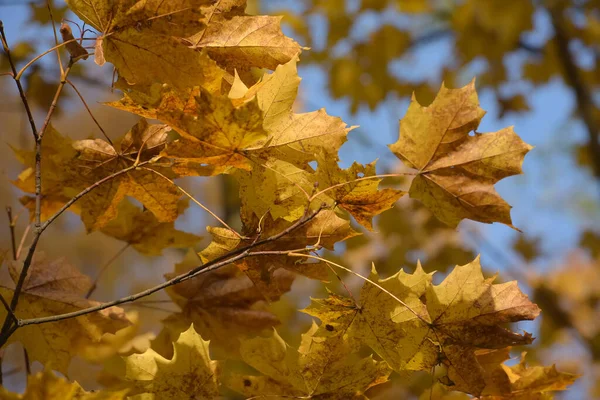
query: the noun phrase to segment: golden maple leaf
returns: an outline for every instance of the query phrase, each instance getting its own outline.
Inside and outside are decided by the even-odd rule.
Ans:
[[[167,83],[179,88],[191,87],[197,85],[218,88],[225,73],[203,52],[194,50],[183,42],[183,38],[197,33],[204,25],[201,21],[204,14],[202,6],[209,4],[211,0],[174,0],[170,1],[152,0],[141,2],[134,0],[115,1],[99,0],[67,0],[68,7],[83,20],[101,33],[97,40],[95,51],[96,63],[101,65],[106,61],[110,61],[129,85],[147,85],[156,82]]]
[[[103,227],[116,216],[120,202],[128,195],[138,200],[155,215],[159,222],[173,222],[179,214],[178,201],[181,195],[176,187],[169,181],[146,169],[133,169],[127,173],[118,176],[99,186],[84,196],[80,201],[82,219],[88,230],[95,230]],[[170,128],[164,125],[150,125],[146,120],[142,119],[113,146],[101,139],[92,139],[75,141],[72,146],[79,152],[72,168],[79,173],[79,179],[89,186],[123,169],[134,166],[137,162],[152,160],[164,147]],[[170,177],[174,177],[168,168],[152,167]]]
[[[232,374],[227,381],[227,386],[243,395],[259,398],[285,398],[291,396],[307,398],[347,399],[366,398],[363,394],[369,388],[386,382],[391,371],[385,362],[375,361],[372,357],[360,358],[348,344],[336,338],[323,339],[315,336],[318,328],[314,322],[309,331],[302,335],[302,342],[298,350],[293,349],[285,343],[275,330],[269,337],[259,337],[245,340],[241,345],[242,359],[263,375],[248,375]]]
[[[123,310],[117,307],[112,307],[104,310],[60,321],[21,327],[10,337],[9,342],[21,342],[28,352],[31,359],[39,361],[43,364],[51,364],[52,368],[66,374],[70,360],[84,347],[99,341],[105,332],[114,333],[130,324]],[[101,304],[101,303],[84,298],[92,284],[89,278],[81,273],[62,258],[51,262],[47,261],[43,254],[38,253],[34,258],[27,274],[19,300],[19,306],[16,311],[16,316],[21,319],[27,319],[51,316],[77,311]],[[20,274],[20,263],[14,262],[7,267],[12,279],[3,280],[0,284],[0,293],[6,298],[11,298]],[[0,311],[0,318],[6,318],[6,312],[3,307]]]
[[[474,82],[460,89],[448,89],[443,85],[431,106],[424,107],[419,104],[414,96],[405,117],[401,120],[399,140],[388,147],[408,166],[419,171],[412,183],[409,192],[410,197],[422,201],[442,222],[454,227],[465,218],[487,223],[500,222],[512,227],[510,207],[494,190],[493,185],[502,178],[521,173],[521,166],[524,155],[533,147],[523,142],[510,127],[493,133],[468,135],[477,128],[485,112],[480,108]]]
[[[186,331],[181,333],[178,338],[173,344],[173,356],[171,360],[165,358],[152,349],[140,354],[134,354],[117,360],[113,360],[107,364],[107,372],[123,380],[134,392],[152,394],[151,398],[164,399],[177,399],[193,397],[199,399],[212,399],[219,396],[219,365],[217,361],[211,360],[209,353],[209,342],[204,340],[194,329],[193,324]]]
[[[297,57],[282,65],[271,74],[265,75],[259,83],[247,89],[237,76],[229,96],[213,93],[199,87],[182,90],[169,86],[155,84],[151,86],[128,91],[121,100],[107,105],[153,119],[158,119],[172,127],[181,137],[167,146],[163,155],[172,159],[176,173],[184,175],[211,175],[226,172],[231,168],[255,170],[270,159],[283,160],[300,168],[307,169],[310,161],[316,160],[318,154],[325,152],[327,156],[337,160],[337,152],[346,139],[347,134],[353,127],[347,128],[345,123],[339,118],[327,115],[324,109],[308,113],[296,114],[292,110],[297,94],[300,80],[296,69]]]
[[[319,161],[316,178],[320,188],[336,187],[326,193],[326,197],[331,197],[337,205],[346,210],[362,225],[372,231],[372,217],[390,209],[397,200],[406,193],[402,191],[391,189],[377,189],[382,179],[356,180],[376,175],[375,162],[363,166],[355,162],[349,169],[342,169],[328,157]]]
[[[518,344],[528,344],[532,342],[531,334],[518,334],[504,328],[505,323],[534,319],[541,310],[518,289],[516,281],[493,285],[494,278],[484,280],[478,258],[469,264],[455,267],[442,283],[436,286],[432,284],[432,274],[425,274],[419,263],[413,275],[401,271],[386,279],[380,280],[374,267],[369,279],[381,287],[366,282],[361,292],[360,308],[351,300],[332,294],[328,299],[316,300],[304,311],[317,317],[335,333],[346,332],[369,346],[396,370],[429,370],[440,362],[440,358],[447,359],[464,379],[470,383],[474,395],[480,394],[484,384],[483,371],[475,356],[475,349],[496,349]]]

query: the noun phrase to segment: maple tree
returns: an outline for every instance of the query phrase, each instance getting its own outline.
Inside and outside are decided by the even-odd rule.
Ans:
[[[340,168],[338,152],[353,128],[322,110],[297,114],[294,109],[300,82],[296,66],[308,50],[281,32],[281,17],[248,15],[244,0],[115,1],[105,0],[68,0],[69,9],[98,33],[91,40],[95,65],[113,64],[122,98],[104,105],[139,117],[132,127],[103,133],[103,138],[70,139],[53,127],[51,121],[71,70],[91,56],[66,23],[59,28],[62,40],[51,51],[68,58],[42,126],[38,127],[21,80],[23,72],[17,71],[6,34],[0,26],[3,48],[35,141],[34,150],[13,148],[23,168],[12,184],[27,194],[20,201],[30,214],[32,237],[22,251],[15,246],[1,255],[0,284],[0,347],[20,342],[28,359],[44,364],[44,372],[28,375],[26,391],[21,396],[1,387],[0,398],[36,398],[41,391],[48,398],[213,398],[224,396],[337,399],[366,398],[392,376],[441,369],[438,385],[446,391],[457,391],[483,399],[550,398],[551,392],[566,389],[578,376],[549,367],[506,364],[512,347],[531,344],[532,334],[515,332],[510,323],[535,319],[541,311],[513,282],[497,283],[483,276],[479,258],[453,269],[437,286],[419,262],[411,274],[395,265],[392,277],[380,279],[375,263],[368,278],[327,257],[337,245],[360,236],[362,229],[374,231],[373,218],[390,210],[406,192],[452,228],[465,218],[485,223],[500,222],[513,228],[509,206],[493,188],[500,179],[521,173],[521,164],[530,147],[510,128],[484,134],[476,131],[484,115],[473,82],[461,88],[442,87],[428,107],[414,98],[400,123],[399,138],[388,147],[410,171],[378,175],[375,162]],[[47,260],[43,252],[43,235],[67,210],[79,216],[87,231],[109,236],[146,255],[159,255],[166,247],[192,248],[201,237],[175,229],[175,222],[192,202],[208,213],[220,226],[206,226],[211,241],[199,252],[193,251],[159,284],[110,301],[89,300],[98,284],[63,259]],[[357,298],[347,286],[323,299],[315,299],[303,312],[315,318],[295,349],[273,328],[280,320],[269,306],[286,296],[299,275],[322,283],[352,275],[365,282]],[[191,176],[212,179],[225,174],[239,186],[240,229],[235,229],[186,190],[180,181]],[[140,332],[138,317],[121,308],[164,289],[178,309],[162,321],[162,331],[151,341]],[[86,391],[77,383],[57,377],[53,370],[69,376],[68,366],[77,355],[104,366],[97,391]],[[391,177],[388,187],[379,186]]]

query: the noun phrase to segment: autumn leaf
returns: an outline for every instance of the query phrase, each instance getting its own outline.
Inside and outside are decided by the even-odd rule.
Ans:
[[[171,342],[179,332],[184,331],[192,322],[196,331],[204,338],[211,341],[211,347],[216,346],[228,355],[237,353],[241,339],[249,335],[260,333],[269,328],[280,323],[279,319],[269,311],[262,295],[247,276],[234,266],[230,265],[190,279],[167,289],[167,293],[180,308],[181,312],[173,314],[163,321],[164,328],[152,345],[155,350],[158,342],[164,341],[168,344],[161,347],[163,356],[169,356],[172,351]],[[176,265],[174,272],[165,275],[166,280],[185,273],[201,264],[201,258],[193,252],[189,252],[184,261]],[[275,276],[279,287],[285,287],[288,291],[294,277],[292,273],[283,270]]]
[[[159,222],[170,222],[175,220],[179,211],[178,200],[181,196],[177,188],[167,180],[147,169],[136,168],[99,186],[82,198],[80,202],[82,219],[88,231],[100,229],[117,216],[118,206],[127,195],[140,201],[147,209],[151,211]],[[142,119],[113,146],[101,139],[91,139],[75,141],[73,147],[77,150],[78,155],[73,167],[80,174],[78,178],[88,186],[115,173],[144,161],[149,161],[159,153],[164,147],[170,128],[164,125],[151,125]],[[174,177],[168,168],[154,167],[153,168],[170,178]]]
[[[362,225],[372,231],[372,217],[390,209],[393,205],[405,193],[399,190],[389,189],[378,189],[381,179],[358,180],[376,175],[375,162],[363,166],[355,162],[349,169],[342,169],[335,163],[331,162],[331,159],[325,158],[319,162],[316,178],[320,188],[334,187],[325,194],[334,200],[337,205],[346,210]]]
[[[291,279],[282,279],[288,274],[283,269],[304,275],[310,278],[323,280],[327,279],[326,265],[319,263],[307,262],[301,259],[287,256],[286,252],[301,251],[307,247],[318,244],[332,251],[335,243],[345,240],[358,234],[351,227],[348,221],[339,217],[332,210],[323,210],[309,222],[287,234],[275,241],[254,247],[253,252],[276,251],[280,254],[270,254],[258,255],[244,259],[234,263],[239,269],[247,275],[267,301],[274,301],[290,289]],[[267,238],[283,231],[293,223],[280,219],[274,221],[268,214],[261,222],[257,218],[245,226],[244,237],[240,238],[227,229],[209,227],[208,230],[214,240],[199,254],[203,262],[207,262],[238,248],[250,245],[257,239],[257,235]]]
[[[412,182],[409,192],[410,197],[420,200],[442,221],[454,227],[465,218],[487,223],[500,222],[512,227],[510,207],[494,190],[493,185],[502,178],[521,173],[521,166],[524,156],[532,147],[525,143],[516,135],[511,127],[492,133],[470,135],[478,126],[485,112],[480,108],[474,82],[460,89],[447,89],[443,85],[434,101],[429,107],[423,107],[413,98],[405,117],[400,121],[400,139],[389,147],[407,166],[418,170],[418,174]]]
[[[198,236],[175,229],[174,222],[160,222],[153,213],[148,210],[143,210],[133,204],[129,201],[125,199],[119,205],[117,215],[118,216],[101,229],[102,233],[127,243],[141,253],[148,255],[160,255],[164,249],[169,247],[180,248],[189,248],[196,244],[201,238]],[[178,204],[178,215],[183,213],[187,207],[188,202],[180,200]]]
[[[43,372],[39,372],[33,375],[27,375],[27,385],[24,394],[9,393],[4,387],[0,386],[0,399],[3,400],[98,400],[123,400],[127,398],[127,390],[115,391],[97,390],[89,392],[85,391],[77,382],[69,382],[62,378],[56,376],[50,368],[46,368]]]
[[[363,393],[371,387],[386,382],[391,371],[386,363],[376,361],[369,357],[360,359],[355,353],[342,342],[336,339],[324,340],[314,336],[318,328],[314,323],[310,330],[303,335],[302,343],[297,351],[289,347],[275,331],[267,338],[258,337],[246,340],[241,344],[241,353],[244,361],[263,375],[252,375],[254,376],[234,374],[227,381],[228,387],[249,397],[260,398],[285,398],[291,396],[310,398],[345,399],[364,398]]]
[[[123,310],[117,307],[111,308],[56,322],[21,327],[10,337],[9,342],[21,342],[28,352],[31,359],[39,361],[43,364],[51,363],[52,368],[66,375],[69,362],[83,347],[99,341],[105,332],[114,333],[130,324]],[[43,254],[38,253],[34,258],[24,282],[23,291],[19,298],[19,306],[16,311],[16,316],[21,319],[28,319],[52,316],[81,310],[102,304],[84,297],[91,286],[91,280],[62,259],[49,262]],[[7,267],[10,277],[0,283],[0,292],[5,299],[11,298],[20,274],[21,263],[14,262]],[[0,311],[0,318],[6,318],[6,312],[3,307]],[[0,269],[0,273],[6,273]]]
[[[183,90],[168,86],[155,85],[139,91],[131,90],[119,101],[107,105],[149,118],[158,119],[172,127],[181,137],[168,145],[162,155],[174,161],[174,170],[183,175],[211,175],[227,172],[232,168],[256,171],[271,159],[281,160],[303,169],[310,169],[307,163],[317,159],[317,155],[325,152],[327,156],[337,160],[337,152],[351,129],[340,118],[328,116],[324,110],[300,114],[293,113],[292,108],[298,91],[299,81],[296,67],[297,57],[282,65],[244,93],[243,84],[238,78],[233,87],[238,89],[237,98],[208,92],[202,88]]]
[[[224,3],[242,4],[246,1],[230,1],[228,2],[218,2],[207,12],[208,16],[205,20],[206,28],[187,39],[193,48],[201,48],[222,67],[232,71],[233,69],[266,68],[273,70],[280,64],[286,63],[300,51],[301,47],[292,39],[282,34],[280,25],[282,17],[270,16],[227,15],[222,8]]]
[[[521,356],[521,360],[517,365],[509,366],[503,363],[510,359],[510,348],[492,350],[476,350],[477,363],[482,367],[486,387],[478,398],[482,400],[495,400],[508,399],[519,400],[552,398],[550,392],[566,390],[568,386],[574,383],[578,376],[570,373],[559,372],[554,365],[547,367],[540,366],[530,367],[525,363],[525,352]],[[469,384],[456,374],[454,367],[451,364],[447,366],[452,385],[447,389],[469,393],[473,391]]]
[[[426,274],[419,264],[413,275],[401,271],[386,279],[380,280],[374,268],[369,279],[381,287],[366,282],[361,292],[360,309],[351,300],[334,295],[322,300],[315,300],[304,312],[316,317],[338,334],[342,331],[368,345],[396,370],[422,370],[427,371],[440,362],[440,357],[449,362],[460,376],[471,385],[473,395],[479,395],[483,389],[483,368],[476,362],[475,349],[496,349],[519,344],[527,344],[533,342],[530,334],[517,334],[503,327],[505,323],[534,319],[541,311],[518,289],[516,281],[493,285],[494,278],[484,279],[478,257],[470,264],[455,267],[442,283],[436,286],[432,284],[432,274]]]
[[[122,358],[121,362],[114,361],[108,364],[108,372],[122,379],[137,392],[151,394],[148,398],[165,399],[178,399],[191,397],[198,399],[213,399],[219,395],[219,365],[217,361],[211,360],[209,353],[209,342],[204,340],[195,331],[192,324],[186,331],[180,334],[179,338],[173,344],[174,351],[172,359],[166,359],[151,349],[141,354],[135,354]]]
[[[142,2],[131,0],[116,2],[108,2],[104,0],[67,0],[68,7],[83,20],[102,34],[97,38],[96,51],[96,63],[101,65],[106,61],[111,62],[129,85],[147,85],[156,82],[166,83],[178,88],[201,86],[215,90],[219,88],[225,73],[203,52],[194,50],[183,42],[183,38],[194,34],[202,29],[203,6],[209,4],[210,0],[183,0],[167,1],[153,0]]]

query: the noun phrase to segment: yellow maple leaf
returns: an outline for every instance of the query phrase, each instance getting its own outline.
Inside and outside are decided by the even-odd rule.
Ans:
[[[28,325],[20,328],[10,337],[9,342],[21,342],[28,352],[31,359],[39,361],[43,364],[51,364],[52,368],[66,374],[69,363],[72,357],[78,354],[83,347],[99,341],[105,332],[114,333],[130,324],[123,310],[117,307],[112,307],[107,309],[70,319],[36,325]],[[84,298],[91,286],[91,280],[61,258],[52,262],[46,260],[44,255],[37,253],[28,271],[19,300],[19,306],[16,311],[16,316],[21,319],[28,319],[52,316],[80,310],[101,304]],[[14,262],[7,267],[13,281],[7,280],[0,283],[0,292],[6,300],[11,298],[20,274],[21,263]],[[0,318],[6,318],[6,312],[3,307],[0,311]]]
[[[131,0],[115,2],[103,0],[67,0],[68,7],[83,20],[101,33],[97,40],[95,52],[96,62],[101,66],[106,60],[113,64],[121,76],[131,85],[145,85],[160,82],[183,88],[199,85],[216,90],[220,88],[222,78],[226,74],[205,53],[191,48],[182,39],[202,30],[203,6],[209,4],[209,0],[174,0],[170,1],[150,0],[142,2]]]
[[[267,301],[276,301],[281,295],[289,290],[292,280],[283,268],[291,272],[302,274],[310,278],[323,280],[327,279],[326,265],[320,263],[302,262],[285,254],[286,250],[292,251],[318,244],[332,251],[335,243],[357,235],[347,220],[339,217],[332,210],[323,210],[309,222],[275,241],[258,246],[252,251],[281,251],[281,254],[272,254],[253,256],[234,263],[239,269],[247,275]],[[203,262],[207,262],[225,254],[231,250],[249,245],[255,241],[258,236],[266,238],[281,232],[293,223],[282,219],[274,220],[268,214],[261,222],[256,218],[245,225],[244,238],[240,238],[228,229],[211,227],[207,228],[214,240],[199,254]],[[260,233],[258,229],[260,224]]]
[[[217,361],[211,360],[209,353],[209,342],[204,340],[195,331],[192,324],[186,331],[180,334],[178,339],[173,344],[173,356],[170,360],[163,357],[152,349],[140,354],[135,354],[125,357],[118,361],[114,360],[107,364],[107,371],[123,380],[137,392],[147,394],[142,398],[171,399],[179,399],[192,397],[198,399],[215,399],[219,394],[219,365]]]
[[[385,362],[378,362],[369,357],[360,359],[352,348],[337,338],[323,340],[315,335],[318,329],[315,323],[303,336],[301,345],[296,351],[285,343],[275,330],[268,338],[259,337],[245,340],[241,345],[241,354],[244,361],[263,375],[248,375],[232,374],[227,381],[227,385],[235,391],[254,398],[286,398],[292,396],[307,398],[345,399],[366,398],[363,394],[369,388],[386,382],[391,371]]]
[[[88,392],[83,389],[77,382],[69,382],[62,378],[56,376],[50,368],[46,368],[43,372],[39,372],[33,375],[28,375],[26,388],[23,394],[10,393],[4,388],[0,386],[0,400],[122,400],[126,399],[128,390],[113,391],[99,390]]]
[[[469,264],[455,267],[442,283],[436,286],[432,284],[432,274],[426,274],[419,264],[413,275],[401,271],[387,279],[379,280],[375,268],[369,279],[381,287],[366,282],[361,292],[361,308],[356,307],[353,301],[335,295],[323,300],[316,300],[304,311],[322,320],[332,333],[345,332],[367,344],[396,370],[429,370],[440,362],[440,356],[449,361],[455,369],[470,385],[475,395],[480,394],[485,384],[483,378],[484,371],[477,361],[474,349],[496,349],[518,344],[527,344],[533,342],[530,334],[518,334],[504,328],[505,323],[534,319],[541,310],[518,289],[516,281],[493,285],[494,278],[484,280],[478,258]]]
[[[96,188],[84,196],[80,201],[82,219],[88,230],[95,230],[103,227],[116,216],[120,202],[127,196],[131,196],[143,203],[156,217],[159,222],[173,222],[179,214],[178,200],[181,196],[176,187],[170,182],[148,170],[142,169],[133,169],[127,173],[120,175]],[[73,146],[78,152],[77,158],[73,163],[73,169],[79,173],[79,180],[84,182],[89,186],[123,169],[134,166],[136,162],[152,160],[164,147],[170,128],[164,125],[150,125],[146,120],[142,119],[113,146],[101,139],[91,139],[75,141]],[[154,166],[154,168],[173,178],[173,173],[168,169]]]
[[[231,168],[246,170],[255,170],[271,158],[282,160],[301,168],[308,169],[308,163],[316,159],[318,154],[323,152],[337,161],[337,152],[351,129],[339,118],[327,115],[324,109],[307,113],[297,114],[292,111],[300,80],[296,69],[297,57],[282,65],[271,74],[265,75],[260,82],[248,89],[238,78],[234,81],[233,90],[229,96],[212,93],[200,87],[184,90],[169,86],[155,84],[151,86],[128,91],[121,100],[107,105],[149,118],[158,119],[172,127],[182,137],[168,145],[163,154],[174,161],[174,170],[183,175],[211,175],[226,172]]]
[[[409,190],[410,197],[422,201],[442,222],[454,227],[465,218],[487,223],[500,222],[512,227],[509,205],[498,195],[492,186],[499,180],[509,176],[521,173],[521,166],[524,156],[532,147],[521,140],[510,127],[493,133],[468,135],[477,128],[485,112],[480,108],[474,82],[460,89],[447,89],[443,85],[431,106],[423,107],[417,102],[414,95],[405,117],[401,120],[399,140],[388,147],[408,166],[418,170],[418,174],[413,181]]]
[[[362,225],[372,231],[372,217],[390,209],[397,200],[406,193],[402,191],[391,189],[378,189],[381,179],[356,180],[357,179],[376,175],[375,162],[363,166],[355,162],[349,169],[342,169],[328,157],[319,161],[316,178],[320,188],[336,187],[326,193],[327,196],[332,198],[338,206],[346,210]]]
[[[132,204],[129,200],[124,200],[119,204],[117,216],[101,229],[102,233],[115,238],[126,242],[142,254],[151,255],[160,255],[163,249],[168,247],[183,248],[191,247],[201,239],[199,236],[175,229],[174,222],[160,222],[153,213],[148,210],[143,210]],[[188,201],[179,201],[179,207],[178,214],[182,214],[187,207]]]

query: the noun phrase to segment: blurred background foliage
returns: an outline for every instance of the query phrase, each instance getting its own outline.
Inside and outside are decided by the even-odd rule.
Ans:
[[[515,233],[508,228],[464,222],[456,230],[445,227],[420,205],[405,198],[378,219],[375,233],[353,238],[329,257],[366,274],[374,261],[382,275],[390,275],[402,266],[412,269],[419,258],[427,271],[439,270],[439,280],[448,267],[470,261],[479,252],[490,275],[498,272],[501,280],[516,279],[542,308],[541,322],[518,327],[533,332],[537,339],[527,350],[529,362],[559,363],[562,370],[585,375],[564,398],[600,398],[600,259],[600,109],[597,104],[600,85],[600,0],[249,0],[250,13],[282,14],[289,34],[309,49],[301,55],[301,107],[308,110],[322,107],[351,125],[360,125],[343,149],[341,163],[368,162],[379,157],[379,173],[403,170],[384,146],[397,140],[398,124],[413,94],[423,104],[430,103],[441,84],[458,88],[475,77],[483,108],[488,111],[481,128],[490,131],[512,124],[523,139],[537,147],[525,160],[525,174],[497,187],[513,206],[513,221],[524,233]],[[184,259],[186,250],[166,250],[160,257],[149,257],[99,232],[87,235],[79,219],[72,215],[58,220],[42,241],[42,249],[52,257],[65,256],[92,278],[99,277],[93,299],[108,300],[158,283]],[[2,143],[0,199],[16,216],[17,239],[27,231],[29,216],[19,201],[22,194],[8,183],[17,176],[21,168],[10,148],[31,148],[25,113],[11,79],[0,78],[0,139]],[[47,1],[0,0],[0,12],[14,57],[20,67],[55,44]],[[111,89],[113,70],[108,64],[101,68],[90,60],[76,64],[71,79],[106,132],[117,138],[136,121],[133,116],[103,106],[99,103],[119,98]],[[311,321],[295,311],[308,305],[308,295],[316,296],[325,292],[322,286],[299,277],[286,297],[268,306],[282,321],[279,331],[293,345]],[[234,227],[239,221],[237,188],[227,177],[185,180],[180,184]],[[50,53],[26,71],[25,86],[36,117],[43,118],[58,84],[59,70],[54,53]],[[60,100],[54,127],[74,139],[99,136],[99,132],[72,86]],[[159,335],[153,344],[160,349],[167,337],[159,322],[183,311],[163,292],[147,301],[126,306],[139,312],[139,332]],[[369,395],[376,398],[418,398],[433,382],[425,373],[398,377]],[[24,374],[22,349],[11,345],[3,356],[4,383],[11,388],[23,388]],[[198,252],[209,243],[203,227],[215,223],[192,205],[176,227],[206,237],[193,249]],[[99,368],[79,359],[71,367],[71,377],[90,387]],[[73,18],[62,1],[49,1],[54,21]],[[9,222],[6,213],[0,216],[0,248],[10,248]],[[342,276],[347,285],[356,291],[361,283],[352,276]],[[4,55],[0,56],[0,74],[10,71]],[[434,390],[434,398],[454,398]]]

